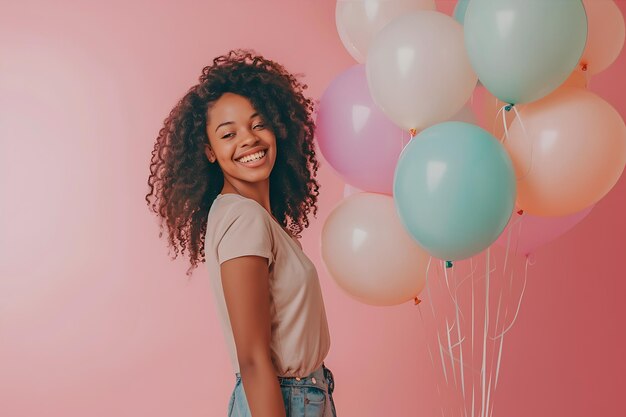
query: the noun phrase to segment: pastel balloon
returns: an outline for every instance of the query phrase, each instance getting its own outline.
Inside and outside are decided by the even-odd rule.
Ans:
[[[467,104],[461,108],[457,113],[448,119],[448,121],[459,121],[473,124],[477,124],[477,119],[470,105]]]
[[[435,10],[436,6],[434,0],[356,0],[354,1],[338,1],[335,10],[335,21],[338,34],[345,48],[358,63],[365,63],[367,52],[374,36],[387,24],[394,18],[409,12],[419,10]]]
[[[580,63],[591,75],[596,74],[604,70],[612,64],[619,54],[624,44],[625,36],[625,25],[624,18],[617,4],[612,0],[583,0],[588,20],[588,33],[586,45]]]
[[[469,0],[458,0],[453,12],[453,16],[460,24],[464,24],[465,12],[466,14],[467,7],[469,3]]]
[[[623,172],[626,161],[626,127],[619,113],[607,102],[588,90],[571,87],[563,87],[548,96],[521,109],[519,117],[514,120],[504,145],[513,161],[518,181],[518,204],[526,213],[544,216],[563,216],[575,213],[597,202],[611,190]]]
[[[492,134],[498,139],[503,140],[505,133],[504,123],[508,129],[516,116],[516,112],[502,110],[507,104],[494,96],[483,86],[479,85],[476,89],[471,103],[471,107],[477,119],[477,124]],[[586,72],[576,69],[560,87],[571,86],[582,88],[586,88],[588,83]],[[516,106],[519,111],[526,105],[522,104]]]
[[[513,104],[532,102],[545,96],[554,90],[566,80],[577,65],[584,49],[587,33],[587,24],[585,10],[581,1],[511,0],[471,0],[466,10],[464,22],[465,44],[473,67],[483,85],[502,101]]]
[[[568,78],[559,88],[567,86],[574,87],[583,88],[587,88],[588,82],[588,73],[578,68],[572,72]]]
[[[351,184],[344,184],[344,191],[343,196],[344,198],[356,193],[363,192],[363,190],[362,190],[350,185]]]
[[[330,165],[347,183],[366,191],[385,193],[391,195],[392,191],[394,170],[401,151],[410,138],[409,132],[401,129],[391,122],[372,100],[368,90],[364,65],[357,64],[339,74],[326,89],[320,100],[316,122],[316,136],[321,152]]]
[[[582,221],[592,210],[595,205],[593,205],[576,213],[565,216],[553,217],[536,216],[525,213],[523,215],[513,214],[507,226],[495,243],[506,248],[508,243],[510,250],[523,255],[528,255],[547,243],[554,240],[562,235]]]
[[[426,270],[430,255],[407,235],[396,214],[393,198],[386,195],[366,192],[351,195],[336,206],[325,221],[322,231],[321,242],[322,259],[329,273],[338,285],[351,297],[366,304],[381,306],[397,305],[413,299],[422,291],[426,282]]]
[[[372,42],[366,61],[366,72],[369,89],[374,101],[396,125],[406,130],[413,129],[420,130],[433,124],[445,121],[457,113],[469,99],[478,80],[472,68],[464,46],[462,26],[452,18],[442,13],[434,11],[417,11],[395,18],[379,32]]]
[[[512,162],[499,141],[485,130],[472,124],[451,121],[435,125],[422,131],[406,146],[399,159],[394,178],[394,198],[400,219],[411,236],[430,253],[439,259],[452,260],[462,260],[477,254],[492,244],[503,231],[510,217],[515,204],[516,186]]]

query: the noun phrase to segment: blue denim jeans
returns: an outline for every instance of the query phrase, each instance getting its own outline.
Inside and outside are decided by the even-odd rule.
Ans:
[[[336,412],[332,394],[334,390],[334,380],[332,372],[323,363],[320,367],[307,376],[301,378],[289,377],[277,377],[280,385],[286,412],[286,417],[336,417]],[[252,417],[249,408],[240,374],[236,373],[236,384],[230,399],[228,409],[228,417]]]

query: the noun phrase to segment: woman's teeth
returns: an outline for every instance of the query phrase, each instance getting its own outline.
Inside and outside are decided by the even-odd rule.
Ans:
[[[261,158],[265,155],[265,151],[264,150],[255,153],[251,155],[245,156],[237,160],[237,161],[245,163],[247,162],[251,162],[257,160]]]

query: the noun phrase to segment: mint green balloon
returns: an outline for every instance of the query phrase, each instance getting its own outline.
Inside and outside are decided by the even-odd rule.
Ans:
[[[508,223],[514,208],[516,193],[516,179],[512,161],[502,144],[487,131],[473,124],[453,121],[442,123],[426,128],[409,142],[400,155],[394,175],[393,195],[397,213],[404,227],[412,238],[432,255],[442,260],[462,260],[479,253],[495,242]]]
[[[464,23],[464,19],[469,0],[458,0],[458,1],[454,9],[453,14],[454,19],[458,21],[459,23],[463,25]]]
[[[587,30],[587,19],[582,0],[470,0],[464,19],[465,44],[471,63],[481,82],[491,93],[502,101],[515,104],[526,103],[540,99],[554,90],[566,80],[578,64],[586,44]]]

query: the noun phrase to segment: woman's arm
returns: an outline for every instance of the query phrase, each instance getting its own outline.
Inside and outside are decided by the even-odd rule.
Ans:
[[[286,413],[279,383],[271,358],[270,344],[271,330],[269,280],[268,259],[260,256],[241,256],[222,263],[220,267],[225,300],[235,341],[241,376],[252,417],[285,417]]]

